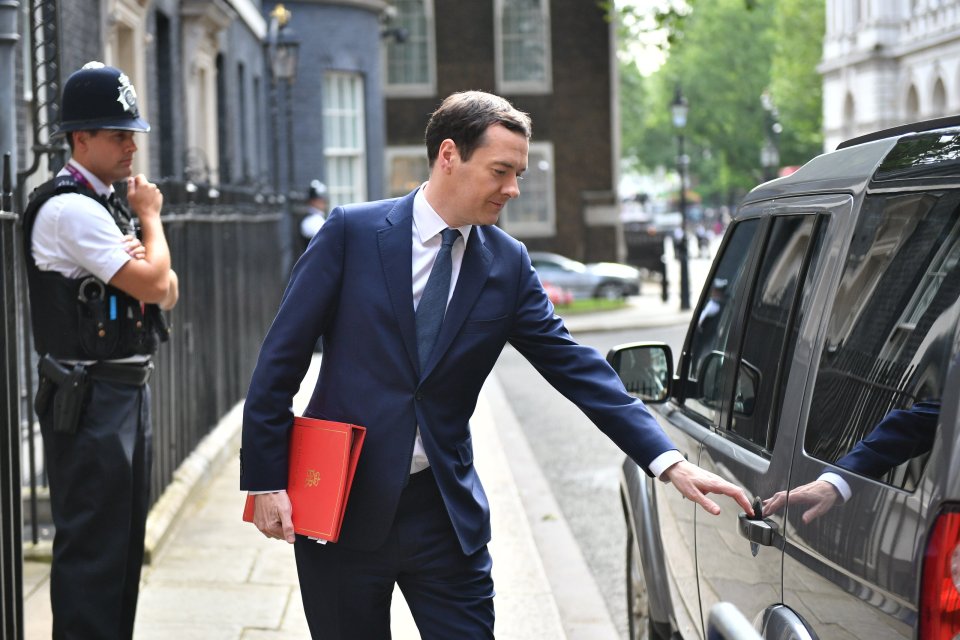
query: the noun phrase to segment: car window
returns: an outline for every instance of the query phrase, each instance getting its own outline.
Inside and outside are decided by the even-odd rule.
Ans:
[[[710,422],[715,422],[721,405],[722,385],[727,367],[724,361],[724,355],[737,309],[743,308],[745,293],[737,285],[744,273],[750,254],[750,248],[761,222],[755,218],[736,223],[727,231],[730,236],[717,260],[710,286],[710,293],[694,313],[695,323],[690,341],[689,356],[689,366],[685,372],[687,389],[685,407]]]
[[[752,443],[762,450],[771,450],[776,437],[777,413],[784,387],[785,368],[792,358],[796,340],[796,329],[801,323],[800,310],[804,308],[799,302],[806,287],[808,265],[816,261],[807,259],[812,245],[818,248],[822,230],[816,233],[817,217],[812,215],[790,215],[773,219],[746,320],[735,385],[731,416],[730,431]]]
[[[804,445],[809,454],[843,469],[913,491],[933,442],[939,418],[939,405],[946,371],[953,354],[960,295],[960,193],[947,191],[938,193],[876,194],[866,197],[848,253],[828,324],[825,342],[820,359]]]

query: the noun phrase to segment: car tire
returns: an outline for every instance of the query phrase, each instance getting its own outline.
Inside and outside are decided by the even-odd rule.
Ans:
[[[594,297],[597,298],[609,300],[619,300],[625,297],[623,288],[618,284],[611,282],[607,282],[599,285],[594,293]]]
[[[628,528],[626,547],[626,586],[628,629],[628,639],[633,640],[658,640],[658,636],[649,616],[649,604],[646,583],[633,532]]]

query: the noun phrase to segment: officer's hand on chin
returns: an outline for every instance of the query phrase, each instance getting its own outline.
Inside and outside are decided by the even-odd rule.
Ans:
[[[127,179],[128,185],[127,199],[133,211],[142,221],[144,217],[159,216],[163,201],[163,195],[156,185],[148,181],[142,173]]]

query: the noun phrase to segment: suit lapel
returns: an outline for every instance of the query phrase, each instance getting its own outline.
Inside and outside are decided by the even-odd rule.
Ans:
[[[421,372],[421,379],[427,376],[439,359],[449,348],[474,304],[488,277],[494,256],[485,245],[482,227],[474,226],[471,232],[471,237],[467,244],[455,290],[444,316],[439,335],[425,371]]]
[[[386,217],[387,226],[378,231],[378,243],[384,276],[391,301],[406,351],[415,370],[419,368],[419,360],[417,352],[415,321],[412,293],[412,216],[414,192],[400,200]]]

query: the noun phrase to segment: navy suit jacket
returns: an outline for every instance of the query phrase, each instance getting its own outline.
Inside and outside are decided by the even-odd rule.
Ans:
[[[513,344],[553,386],[583,410],[600,429],[649,473],[648,464],[657,456],[674,447],[642,403],[626,393],[618,377],[596,350],[575,343],[553,310],[522,244],[495,226],[474,227],[467,242],[459,277],[433,352],[424,370],[419,367],[412,293],[412,217],[414,192],[402,198],[335,208],[296,265],[276,317],[263,342],[244,408],[241,464],[241,490],[275,490],[287,486],[288,436],[292,421],[291,400],[308,368],[316,340],[323,335],[323,355],[319,378],[304,415],[362,425],[368,429],[338,543],[359,550],[375,549],[385,541],[408,476],[417,425],[438,485],[464,553],[471,554],[490,541],[489,504],[475,469],[469,421],[483,384],[507,341]]]

